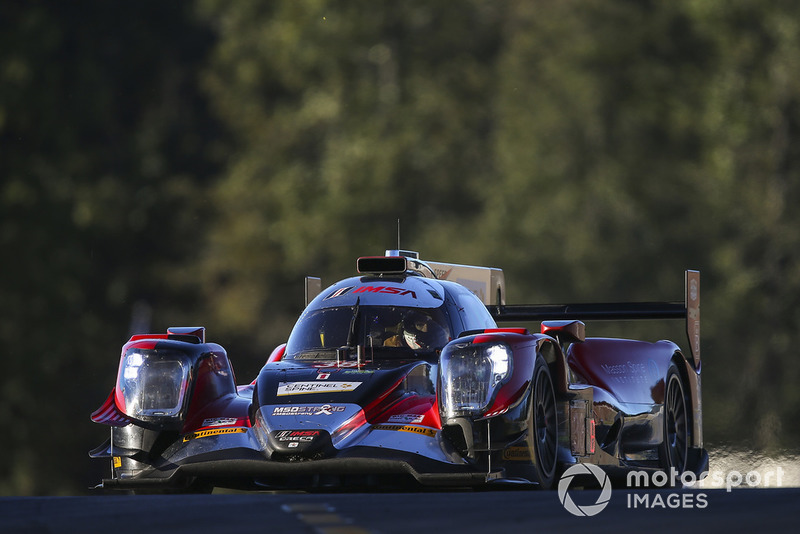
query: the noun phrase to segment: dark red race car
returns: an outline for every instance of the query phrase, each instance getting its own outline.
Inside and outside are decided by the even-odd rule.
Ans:
[[[453,486],[523,483],[551,489],[563,469],[582,462],[598,465],[613,476],[636,470],[702,473],[709,463],[702,439],[699,333],[699,273],[686,272],[686,302],[521,306],[506,305],[502,270],[420,261],[416,253],[394,250],[381,257],[359,258],[358,274],[320,291],[317,279],[307,279],[307,305],[286,342],[274,351],[254,381],[237,387],[227,354],[220,345],[207,342],[204,327],[171,328],[164,334],[134,335],[123,347],[116,383],[106,402],[91,416],[94,422],[110,426],[110,438],[89,455],[111,460],[111,477],[102,481],[103,488],[157,491],[206,491],[216,486],[243,489]],[[689,341],[688,353],[674,343],[586,337],[584,320],[685,319]],[[535,323],[538,331],[520,327],[499,329],[496,322]]]

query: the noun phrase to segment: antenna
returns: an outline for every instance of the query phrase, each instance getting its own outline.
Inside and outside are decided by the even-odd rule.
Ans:
[[[401,249],[400,242],[400,218],[398,218],[397,221],[397,250],[399,250]]]

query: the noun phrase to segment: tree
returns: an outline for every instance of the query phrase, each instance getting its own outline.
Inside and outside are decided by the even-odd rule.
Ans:
[[[668,299],[681,294],[679,271],[688,267],[703,271],[703,294],[706,433],[713,440],[748,440],[759,448],[784,446],[794,441],[797,433],[780,425],[799,411],[796,377],[800,369],[789,348],[800,341],[795,334],[798,317],[797,284],[798,219],[792,210],[800,184],[793,140],[798,134],[797,78],[791,67],[798,48],[797,8],[792,4],[702,2],[542,3],[515,2],[502,62],[498,112],[498,174],[502,180],[480,221],[483,238],[506,232],[490,254],[500,257],[508,241],[527,244],[508,255],[508,276],[522,279],[521,292],[529,298],[548,300]]]
[[[100,428],[87,425],[87,415],[102,402],[113,380],[119,348],[132,325],[132,309],[155,309],[158,316],[178,301],[190,305],[192,296],[171,285],[188,264],[203,234],[204,184],[213,168],[203,152],[217,134],[193,79],[198,62],[211,42],[211,33],[194,25],[189,5],[142,2],[124,6],[93,2],[4,2],[0,8],[0,229],[0,243],[4,258],[0,289],[0,341],[3,347],[4,374],[0,377],[0,413],[8,429],[0,466],[0,493],[37,494],[81,490],[98,481],[100,471],[90,470],[86,451],[106,435]]]
[[[400,220],[403,247],[424,249],[427,255],[448,254],[462,236],[462,224],[474,215],[484,189],[493,177],[491,152],[493,72],[503,6],[485,2],[462,2],[456,10],[449,2],[328,2],[239,3],[205,2],[202,11],[221,35],[206,80],[217,110],[236,138],[236,150],[216,189],[219,220],[209,239],[203,277],[214,319],[251,346],[254,333],[264,353],[283,340],[301,307],[303,274],[335,277],[352,273],[355,256],[379,253],[395,246],[396,224]]]

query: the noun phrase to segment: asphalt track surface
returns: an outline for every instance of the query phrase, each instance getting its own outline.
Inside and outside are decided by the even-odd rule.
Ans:
[[[481,492],[342,494],[274,494],[268,493],[159,496],[10,497],[0,498],[0,533],[41,533],[82,532],[147,533],[252,532],[349,534],[430,532],[434,533],[555,532],[584,528],[593,532],[634,533],[677,532],[796,532],[800,488],[769,489],[629,491],[614,490],[607,507],[592,517],[576,517],[567,512],[554,491],[493,491]],[[600,490],[569,491],[572,501],[582,506],[596,503]]]

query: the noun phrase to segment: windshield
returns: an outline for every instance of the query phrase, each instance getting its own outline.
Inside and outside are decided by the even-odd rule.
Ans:
[[[423,356],[438,353],[451,338],[451,331],[442,309],[430,309],[384,306],[365,306],[361,305],[318,309],[310,312],[299,320],[288,340],[285,359],[330,359],[340,347],[360,345],[377,358]]]

